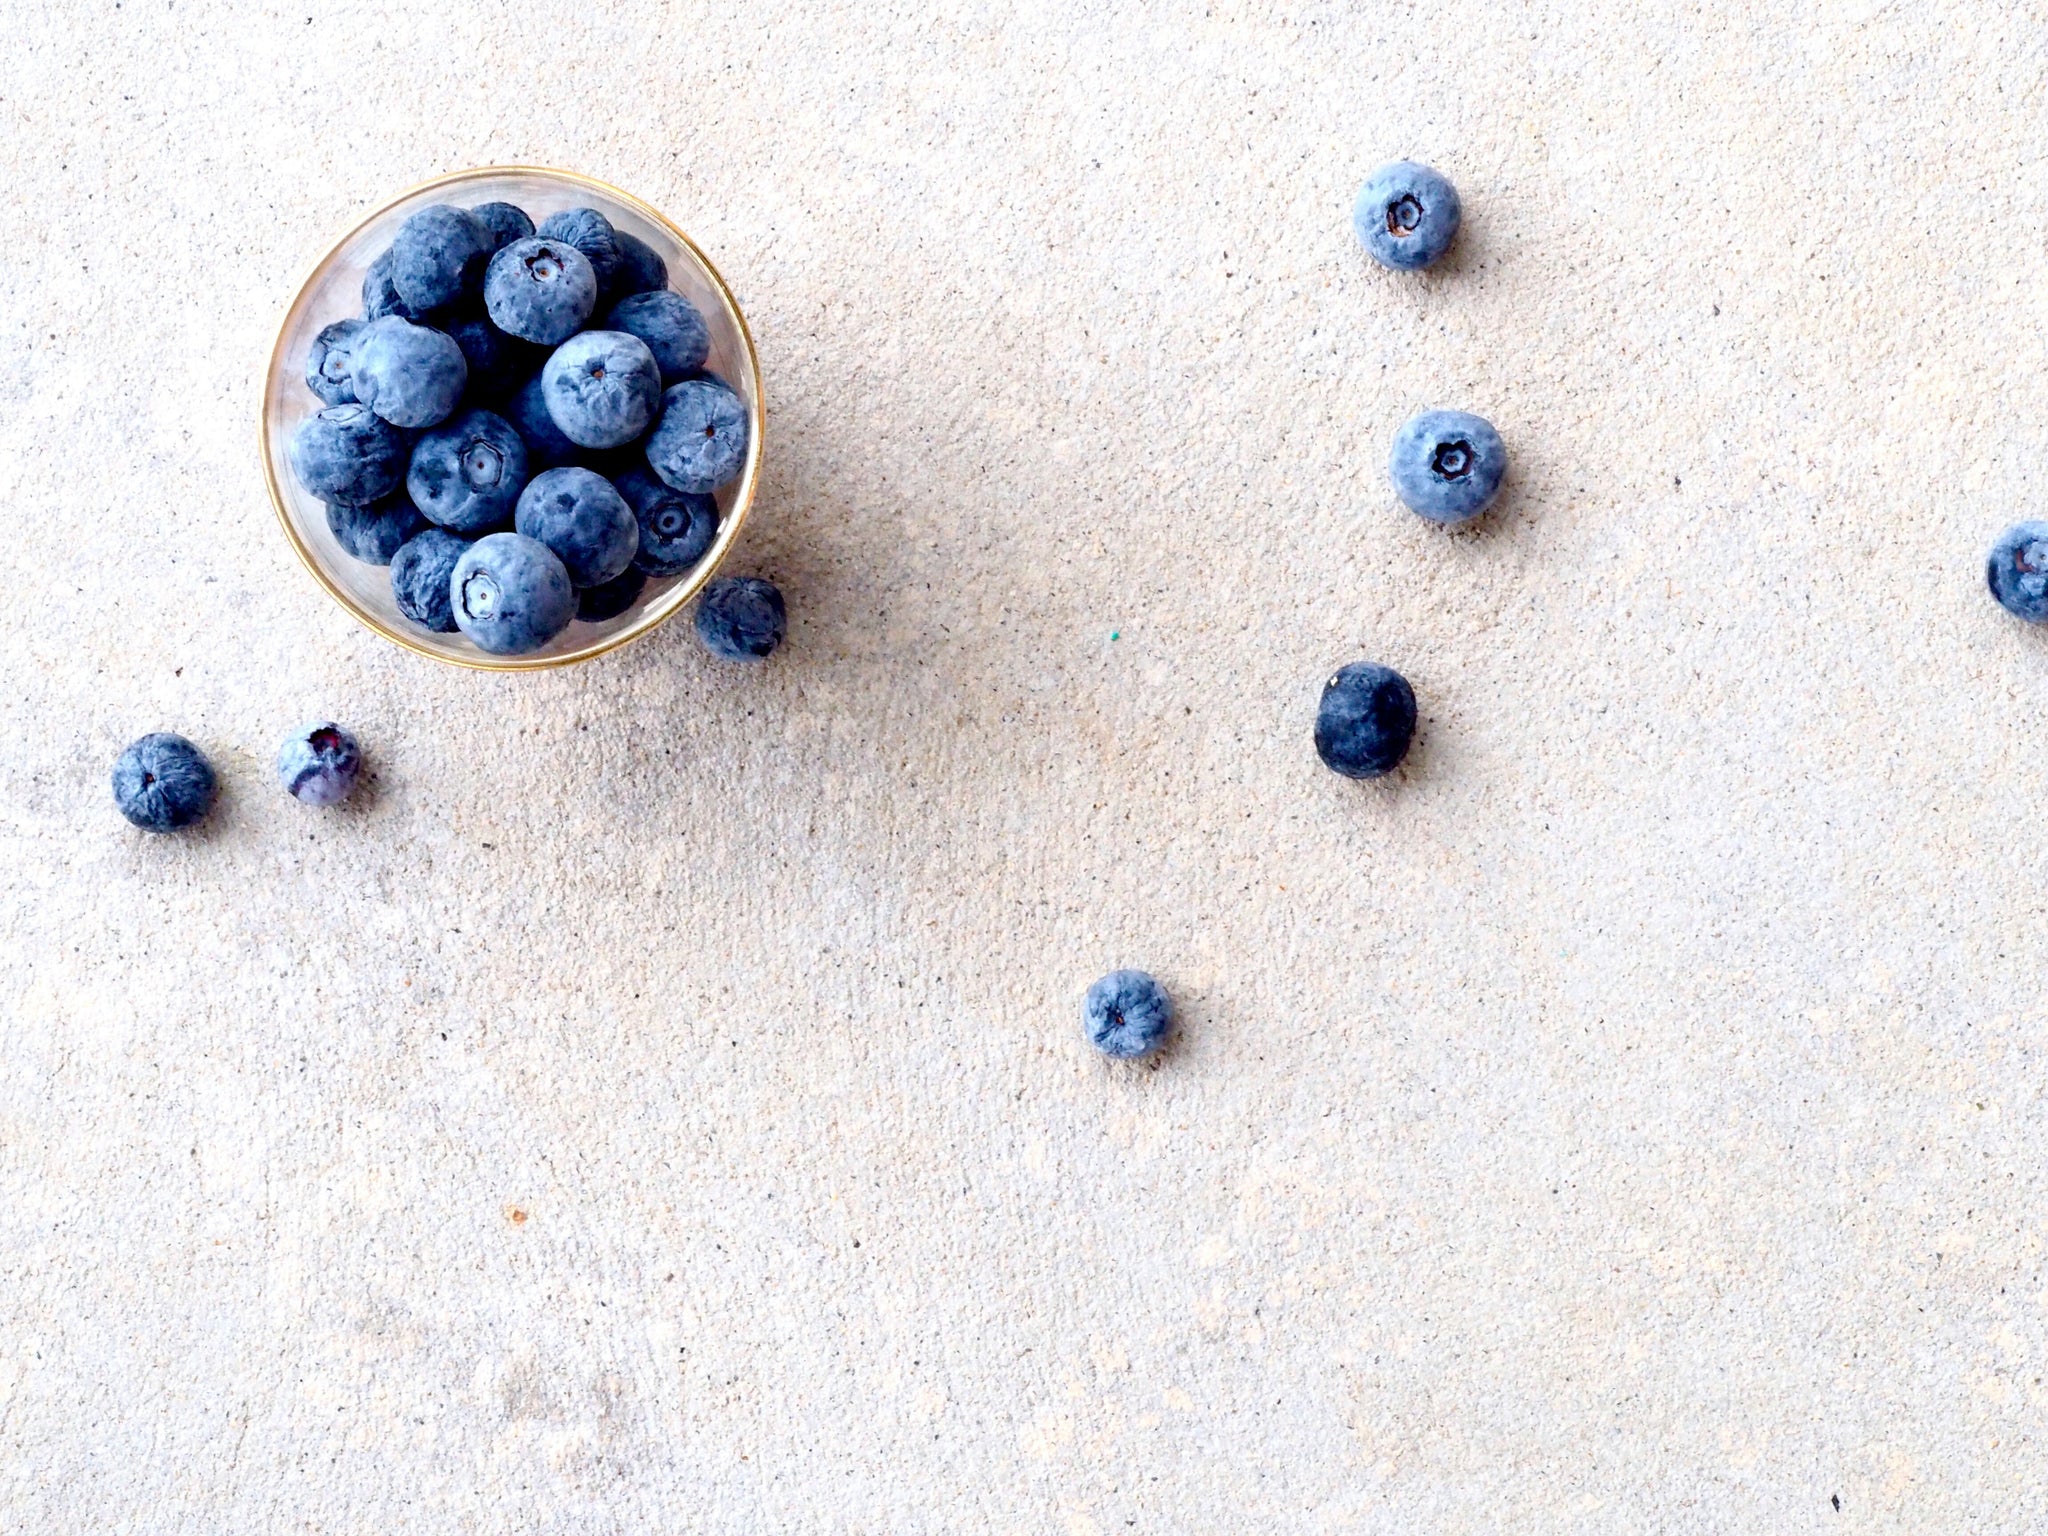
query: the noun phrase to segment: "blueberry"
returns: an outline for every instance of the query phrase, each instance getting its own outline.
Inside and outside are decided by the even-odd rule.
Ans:
[[[1989,552],[1986,570],[1988,586],[1993,596],[2011,614],[2033,623],[2048,622],[2048,522],[2030,520],[2016,523],[2001,534]]]
[[[393,316],[369,322],[356,338],[353,356],[353,382],[360,402],[394,425],[412,428],[432,426],[449,416],[462,396],[468,370],[461,348],[448,334]]]
[[[719,529],[720,516],[716,501],[708,494],[677,492],[643,470],[633,469],[620,474],[613,482],[634,513],[639,526],[639,545],[633,564],[647,575],[659,578],[677,576],[694,567],[711,548]]]
[[[516,428],[526,445],[530,471],[553,467],[578,458],[579,448],[563,434],[547,409],[541,375],[537,374],[506,403],[505,416]]]
[[[511,517],[528,476],[526,448],[512,424],[485,410],[469,410],[451,422],[423,435],[414,446],[406,483],[411,500],[430,521],[460,533],[475,534],[505,523]]]
[[[629,567],[624,573],[608,582],[578,590],[577,618],[587,622],[602,622],[616,617],[627,611],[638,598],[648,578],[637,568]]]
[[[304,376],[308,388],[328,406],[356,402],[351,373],[351,354],[354,340],[366,323],[357,319],[343,319],[322,329],[309,349]]]
[[[1425,518],[1441,524],[1457,524],[1481,514],[1497,495],[1507,465],[1504,444],[1492,425],[1478,416],[1456,411],[1426,410],[1410,418],[1397,432],[1389,458],[1389,473],[1400,501]]]
[[[118,809],[133,825],[151,832],[167,832],[195,824],[206,816],[217,794],[217,776],[203,753],[189,740],[174,733],[151,733],[130,744],[116,761],[112,773],[112,791]]]
[[[548,216],[538,227],[539,237],[565,242],[575,247],[589,260],[601,291],[610,289],[621,261],[615,229],[605,215],[594,209],[585,207],[560,211]]]
[[[634,334],[648,346],[659,367],[663,384],[672,384],[697,372],[709,356],[709,333],[701,314],[685,297],[669,291],[637,293],[621,300],[611,308],[605,322],[609,329]]]
[[[618,250],[619,262],[607,294],[614,299],[629,295],[664,290],[668,284],[668,273],[664,259],[644,242],[624,230],[614,229],[614,239]]]
[[[531,345],[507,335],[483,316],[459,318],[448,325],[448,333],[463,353],[466,368],[468,400],[489,403],[501,402],[537,368],[540,360]]]
[[[393,279],[394,257],[389,248],[367,268],[362,288],[364,319],[374,320],[391,316],[413,319],[421,314],[405,303],[396,290]]]
[[[558,345],[582,327],[595,309],[598,287],[596,275],[588,259],[569,242],[530,236],[507,245],[491,258],[485,282],[485,304],[492,322],[507,333],[544,346]]]
[[[701,642],[715,655],[728,660],[757,660],[767,658],[779,645],[786,635],[786,612],[783,598],[775,585],[761,578],[716,578],[705,587],[696,611],[694,624]]]
[[[1405,160],[1381,167],[1367,180],[1359,194],[1353,213],[1354,231],[1369,253],[1382,265],[1399,270],[1418,270],[1438,260],[1449,247],[1460,225],[1461,204],[1453,184],[1431,168]]]
[[[533,237],[535,228],[529,216],[515,205],[500,200],[476,206],[468,211],[486,230],[488,248],[492,253],[517,240]]]
[[[433,632],[450,632],[456,629],[450,593],[450,577],[455,566],[468,547],[470,542],[440,528],[430,527],[415,535],[397,550],[391,561],[391,580],[396,606],[405,617]]]
[[[1133,1059],[1149,1055],[1163,1045],[1175,1026],[1171,999],[1150,974],[1136,969],[1120,969],[1103,976],[1088,989],[1084,1004],[1084,1029],[1090,1043],[1103,1053],[1119,1059]]]
[[[365,508],[331,501],[326,507],[328,526],[339,544],[348,554],[371,565],[389,565],[399,549],[429,525],[403,490]]]
[[[576,598],[564,564],[545,546],[519,533],[495,533],[470,544],[458,561],[450,577],[451,602],[457,627],[481,649],[496,654],[519,654],[540,648],[567,626],[575,614]]]
[[[392,285],[400,299],[417,315],[450,305],[476,288],[493,248],[487,228],[467,210],[439,203],[418,210],[406,218],[390,248]]]
[[[309,726],[284,742],[277,757],[277,773],[285,790],[303,803],[322,806],[335,805],[347,797],[357,780],[361,762],[360,750],[354,736],[333,722],[322,722]]]
[[[324,501],[366,505],[389,495],[403,480],[408,450],[405,435],[361,404],[344,404],[327,408],[301,422],[291,440],[287,454],[295,474],[307,491]]]
[[[1328,768],[1349,778],[1374,778],[1392,771],[1403,759],[1412,741],[1417,719],[1416,701],[1408,682],[1392,669],[1366,661],[1343,666],[1324,686],[1313,736],[1318,753]]]
[[[581,447],[602,449],[620,447],[640,436],[650,423],[661,397],[660,373],[650,349],[638,337],[620,330],[583,331],[562,344],[549,358],[542,372],[544,396],[550,415],[564,434]]]
[[[515,513],[516,531],[549,547],[562,562],[576,587],[597,586],[621,574],[631,563],[638,546],[638,525],[629,507],[610,482],[594,472],[580,467],[561,467],[535,476],[519,496]]]
[[[645,447],[648,462],[662,480],[679,491],[708,493],[731,481],[739,473],[747,454],[749,425],[745,406],[731,390],[711,378],[688,379],[669,388],[663,396],[659,420]]]

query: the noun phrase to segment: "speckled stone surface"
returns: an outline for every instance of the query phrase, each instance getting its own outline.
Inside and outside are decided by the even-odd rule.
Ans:
[[[0,1527],[27,1532],[2025,1532],[2048,1522],[2044,1139],[2048,643],[1989,602],[1981,552],[2048,493],[2048,14],[2037,5],[970,5],[282,5],[24,0],[0,50],[7,281],[0,288],[0,503],[13,596],[0,661]],[[758,335],[771,414],[764,494],[729,571],[772,575],[790,597],[790,643],[758,670],[711,663],[680,622],[615,657],[545,676],[475,676],[414,658],[357,628],[297,567],[268,506],[254,441],[262,361],[298,278],[338,232],[406,183],[471,163],[579,168],[642,193],[697,236],[736,288]],[[1513,456],[1504,500],[1474,531],[1449,536],[1397,508],[1382,472],[1391,431],[1425,404],[1487,415]],[[1360,786],[1321,769],[1309,733],[1323,677],[1361,655],[1399,667],[1422,699],[1417,750],[1392,779]],[[1457,180],[1466,232],[1429,275],[1373,268],[1347,222],[1362,177],[1405,154]],[[190,734],[222,770],[223,803],[201,836],[146,839],[114,813],[106,774],[123,743],[152,728]],[[1155,1067],[1105,1064],[1081,1043],[1081,993],[1115,965],[1144,966],[1174,989],[1184,1034]],[[346,810],[311,812],[271,782],[278,741],[318,717],[357,731],[375,782]]]

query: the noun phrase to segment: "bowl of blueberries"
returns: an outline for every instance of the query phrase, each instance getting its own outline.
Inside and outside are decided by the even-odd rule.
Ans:
[[[743,524],[760,474],[763,410],[758,362],[742,312],[716,269],[683,232],[638,198],[574,172],[502,166],[454,173],[413,188],[363,221],[322,258],[291,305],[273,350],[261,416],[266,476],[286,534],[315,579],[365,625],[410,650],[472,668],[527,669],[578,662],[629,642],[665,621],[709,582]]]

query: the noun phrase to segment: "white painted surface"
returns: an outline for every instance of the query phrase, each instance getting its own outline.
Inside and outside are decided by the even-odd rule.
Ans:
[[[0,661],[0,1527],[30,1531],[2037,1531],[2044,1520],[2043,645],[1982,594],[1980,551],[2048,475],[2046,14],[2038,5],[1057,7],[245,6],[133,1],[6,11],[0,490],[14,596]],[[773,574],[794,609],[787,652],[752,674],[709,664],[682,627],[571,673],[490,679],[424,664],[355,629],[294,564],[264,496],[253,436],[262,359],[298,276],[339,230],[402,184],[457,165],[525,160],[579,167],[643,193],[701,239],[749,307],[769,380],[771,469],[737,568]],[[1506,503],[1480,532],[1450,538],[1395,509],[1379,468],[1390,432],[1425,402],[1488,414],[1515,455]],[[1322,772],[1307,739],[1321,676],[1363,654],[1400,666],[1424,700],[1425,738],[1398,782],[1358,787]],[[1464,190],[1468,233],[1445,271],[1417,280],[1370,270],[1346,227],[1350,193],[1378,160],[1433,161]],[[229,785],[203,836],[149,841],[113,814],[105,773],[127,738],[160,727],[198,738]],[[1186,1040],[1155,1070],[1106,1067],[1077,1040],[1079,993],[1117,963],[1154,968],[1183,1000]],[[311,814],[267,780],[279,737],[322,713],[359,730],[379,775],[366,805]]]

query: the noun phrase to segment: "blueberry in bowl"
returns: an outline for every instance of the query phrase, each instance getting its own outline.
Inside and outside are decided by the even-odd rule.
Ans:
[[[318,583],[367,627],[410,650],[471,668],[524,669],[583,660],[643,635],[693,605],[732,547],[759,483],[763,419],[759,366],[738,304],[705,255],[657,211],[629,194],[569,172],[490,168],[447,176],[394,199],[341,239],[318,264],[285,315],[267,377],[261,421],[266,474],[285,534]],[[576,472],[549,480],[520,520],[521,497],[555,471]]]

